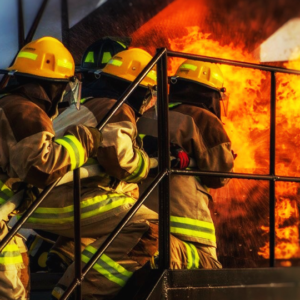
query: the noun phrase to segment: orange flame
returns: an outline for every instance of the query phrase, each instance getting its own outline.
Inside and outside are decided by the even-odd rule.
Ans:
[[[235,162],[235,172],[242,172],[269,173],[270,111],[270,77],[268,73],[253,69],[235,67],[221,64],[220,67],[225,77],[225,86],[230,96],[227,117],[222,116],[225,128],[232,142],[232,147],[238,156]],[[300,100],[299,76],[280,74],[277,77],[277,115],[276,120],[277,124],[276,143],[276,174],[292,176],[299,176],[299,166],[297,153],[300,145]],[[276,245],[275,254],[277,259],[288,259],[294,257],[300,257],[298,224],[299,215],[295,197],[297,193],[297,183],[277,183],[276,188]],[[249,52],[243,51],[241,47],[232,44],[223,46],[209,38],[209,34],[203,34],[198,26],[187,27],[187,35],[179,38],[169,39],[170,48],[175,51],[183,52],[228,59],[257,63]],[[172,58],[169,63],[169,75],[173,75],[184,59]],[[269,242],[259,249],[258,254],[265,258],[269,257]],[[300,69],[300,63],[289,62],[286,67]],[[262,230],[267,233],[270,229],[263,225]]]

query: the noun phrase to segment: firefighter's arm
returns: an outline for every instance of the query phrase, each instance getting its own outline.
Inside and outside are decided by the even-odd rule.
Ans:
[[[25,181],[38,187],[43,188],[59,178],[69,171],[77,168],[84,164],[89,157],[93,156],[98,145],[96,145],[95,138],[91,132],[87,127],[80,125],[70,127],[62,138],[54,140],[54,135],[52,130],[46,131],[41,131],[24,139],[12,146],[10,150],[11,160],[11,166],[20,179]]]
[[[109,175],[123,181],[135,183],[140,181],[147,177],[149,171],[150,163],[148,156],[136,141],[137,131],[135,124],[129,121],[121,121],[119,122],[107,124],[102,131],[103,140],[98,150],[97,156],[99,163]]]
[[[198,169],[201,171],[232,172],[234,165],[234,156],[231,147],[231,142],[227,134],[221,121],[216,117],[208,113],[206,113],[201,115],[202,118],[197,120],[198,128],[194,132],[191,144]],[[201,182],[210,188],[220,188],[229,182],[229,178],[214,177],[208,176],[201,176]]]

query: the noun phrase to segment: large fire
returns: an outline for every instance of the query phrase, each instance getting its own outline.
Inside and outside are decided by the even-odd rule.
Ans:
[[[270,77],[268,73],[253,69],[243,68],[224,65],[219,65],[225,77],[225,85],[229,95],[229,103],[227,116],[222,117],[226,130],[231,139],[233,149],[238,155],[235,162],[235,172],[242,172],[267,174],[269,170],[270,101]],[[277,74],[276,149],[276,175],[299,176],[299,167],[297,154],[300,144],[300,100],[299,77],[294,75]],[[277,259],[288,259],[300,257],[298,223],[299,225],[299,215],[297,201],[298,187],[297,183],[285,183],[281,182],[276,184],[276,245],[275,254]],[[169,39],[169,43],[172,50],[221,58],[257,63],[250,53],[243,51],[241,47],[230,45],[222,46],[216,41],[210,39],[209,34],[202,33],[199,27],[187,27],[187,35],[179,38]],[[254,201],[253,196],[259,196],[258,190],[268,198],[268,190],[266,185],[256,181],[251,183],[252,188],[247,192],[240,192],[247,190],[245,186],[248,181],[244,180],[239,191],[231,186],[214,192],[216,198],[221,197],[235,198],[246,203]],[[264,224],[260,224],[261,232],[266,237],[264,244],[259,246],[258,254],[265,259],[269,257],[268,226],[267,216]],[[172,58],[169,64],[169,74],[173,75],[183,59]],[[299,63],[286,63],[286,68],[299,69]],[[227,205],[230,211],[230,204]]]

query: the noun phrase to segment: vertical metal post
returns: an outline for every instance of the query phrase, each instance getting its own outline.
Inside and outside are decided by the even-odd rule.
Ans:
[[[166,170],[170,170],[170,147],[168,113],[168,94],[167,83],[168,85],[167,76],[167,54],[165,53],[157,63],[157,79],[158,89],[157,93],[158,117],[158,140],[159,172]],[[170,211],[169,186],[170,182],[169,171],[159,185],[159,258],[159,269],[169,269],[170,265]]]
[[[81,286],[82,269],[81,268],[81,211],[80,207],[81,193],[80,170],[80,168],[73,170],[73,183],[74,211],[74,243],[75,269],[75,278],[78,284],[76,288],[76,300],[81,300],[82,295]]]
[[[275,72],[272,71],[270,74],[271,76],[271,92],[270,115],[270,164],[269,169],[270,167],[270,175],[275,176],[275,150],[276,142],[275,144],[276,138],[276,77]],[[275,240],[276,236],[275,231],[275,205],[276,201],[275,192],[275,180],[271,180],[269,186],[269,217],[270,239],[269,243],[270,247],[270,258],[269,256],[270,263],[270,267],[275,267]]]
[[[18,35],[19,49],[21,49],[24,45],[25,40],[24,33],[24,26],[23,9],[23,5],[22,0],[18,0]]]
[[[69,18],[68,5],[68,1],[66,0],[62,0],[61,3],[61,21],[62,37],[62,41],[64,45],[68,48],[69,46]]]

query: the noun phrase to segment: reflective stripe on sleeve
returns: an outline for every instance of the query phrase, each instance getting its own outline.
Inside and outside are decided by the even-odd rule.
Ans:
[[[82,145],[76,137],[72,135],[67,135],[63,137],[63,138],[55,140],[56,143],[61,145],[65,148],[66,148],[70,156],[71,164],[71,169],[73,170],[83,165],[85,156],[85,151]]]
[[[198,269],[199,267],[200,262],[200,258],[196,247],[191,243],[183,242],[186,248],[187,254],[187,269]]]
[[[215,230],[214,225],[212,222],[200,221],[200,220],[182,217],[179,217],[171,216],[170,220],[171,222],[170,227],[171,225],[170,231],[171,233],[180,234],[188,236],[201,238],[206,239],[210,241],[216,242]]]
[[[131,204],[135,203],[135,200],[123,194],[107,194],[98,196],[81,201],[81,218],[84,219],[92,217],[122,206]],[[27,221],[31,223],[54,224],[63,224],[73,222],[74,218],[74,205],[64,207],[60,208],[50,208],[38,207],[35,211]]]
[[[127,270],[122,266],[105,254],[103,254],[98,261],[94,264],[93,269],[94,269],[109,280],[117,284],[122,287],[124,286],[133,273]],[[97,249],[91,246],[87,246],[83,252],[82,253],[82,260],[84,263],[88,263],[92,256],[96,253]]]
[[[133,173],[122,180],[126,182],[130,182],[134,183],[138,182],[146,176],[146,174],[148,167],[148,160],[144,153],[142,151],[136,150],[137,153],[139,157],[138,165],[137,166]]]
[[[22,256],[17,245],[13,243],[6,245],[5,247],[0,254],[0,264],[5,265],[19,264],[24,262],[23,261]]]
[[[4,204],[6,201],[12,197],[14,193],[13,193],[11,189],[9,189],[0,179],[0,205]]]

